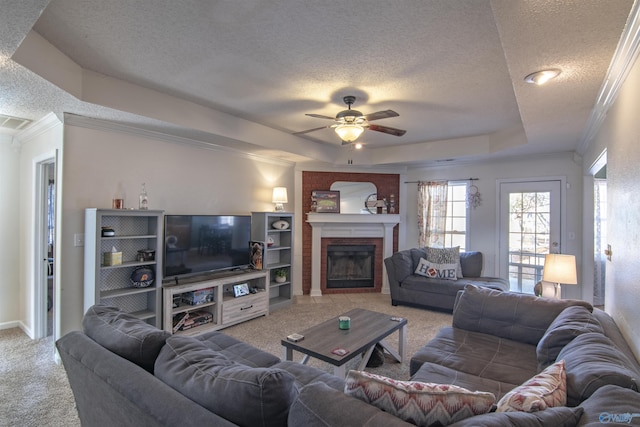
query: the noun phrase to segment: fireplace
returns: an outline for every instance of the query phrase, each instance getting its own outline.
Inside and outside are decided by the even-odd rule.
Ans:
[[[307,213],[307,222],[312,226],[311,253],[311,296],[321,296],[326,293],[376,292],[389,293],[388,280],[384,271],[383,259],[389,257],[393,254],[393,228],[401,221],[398,214],[375,215],[353,214]],[[328,288],[326,283],[327,269],[327,245],[374,245],[376,248],[373,262],[374,266],[374,287]]]
[[[321,250],[319,256],[321,265],[320,280],[320,288],[322,293],[332,294],[341,293],[376,293],[381,292],[383,284],[383,238],[321,238]]]
[[[327,245],[327,255],[326,289],[341,288],[375,288],[374,276],[375,272],[374,266],[376,245]]]

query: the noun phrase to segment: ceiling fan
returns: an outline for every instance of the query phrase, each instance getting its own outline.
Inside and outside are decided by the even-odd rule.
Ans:
[[[344,96],[343,100],[349,108],[339,112],[335,118],[318,114],[305,114],[311,117],[334,120],[334,124],[311,129],[299,132],[295,132],[294,135],[304,134],[322,129],[333,128],[341,139],[343,145],[348,144],[356,140],[363,132],[367,128],[371,130],[397,136],[402,136],[407,132],[405,130],[369,123],[370,121],[399,116],[399,114],[392,110],[385,110],[365,115],[357,110],[352,110],[351,105],[355,102],[356,96]]]

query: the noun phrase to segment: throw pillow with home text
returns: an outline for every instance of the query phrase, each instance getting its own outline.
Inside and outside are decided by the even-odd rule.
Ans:
[[[435,279],[453,280],[457,280],[457,273],[456,275],[457,265],[455,264],[438,264],[430,262],[423,258],[421,258],[415,271],[415,274]]]

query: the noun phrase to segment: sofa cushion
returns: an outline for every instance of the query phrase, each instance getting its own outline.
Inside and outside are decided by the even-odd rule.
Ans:
[[[395,253],[389,258],[393,266],[394,277],[400,284],[409,276],[413,275],[416,266],[421,256],[417,254],[417,260],[414,261],[414,257],[413,252],[418,250],[416,249],[409,250],[404,250]],[[427,252],[422,251],[425,257]]]
[[[482,277],[483,261],[483,254],[478,251],[469,251],[467,252],[460,252],[460,260],[462,276],[465,277]]]
[[[577,426],[587,426],[592,427],[601,426],[606,424],[615,425],[636,425],[640,423],[640,393],[633,390],[612,385],[604,385],[597,390],[586,400],[581,403],[579,407],[585,410]]]
[[[534,412],[544,410],[550,407],[554,407],[565,406],[567,401],[566,380],[566,375],[564,361],[560,360],[547,368],[524,383],[508,393],[498,402],[496,412],[512,412],[516,411],[527,412]]]
[[[457,280],[456,269],[457,271],[457,264],[453,263],[449,264],[438,264],[428,261],[423,258],[421,258],[415,270],[415,274],[429,278],[434,279]]]
[[[383,411],[360,400],[346,396],[342,390],[338,391],[321,382],[314,382],[302,388],[299,395],[290,408],[288,421],[290,426],[318,427],[341,426],[386,427],[393,427],[397,426],[410,427],[411,425],[389,413]]]
[[[610,339],[601,334],[592,332],[580,335],[567,344],[558,356],[559,360],[564,358],[567,371],[567,405],[576,406],[589,397],[598,389],[607,384],[612,384],[637,391],[640,380],[640,373],[635,370],[630,360],[614,345]]]
[[[295,385],[299,390],[309,384],[316,382],[321,382],[336,390],[343,391],[344,387],[344,379],[314,367],[297,362],[284,360],[272,366],[274,368],[278,368],[290,373],[295,379]]]
[[[539,342],[554,319],[568,306],[581,305],[590,310],[594,309],[588,302],[576,300],[561,300],[542,298],[531,295],[512,292],[503,292],[471,285],[467,285],[459,299],[454,311],[452,323],[454,327],[493,335],[535,345]]]
[[[415,373],[423,362],[429,362],[445,366],[454,370],[467,373],[482,378],[486,378],[505,383],[517,385],[521,384],[537,373],[537,361],[535,353],[535,345],[509,340],[492,335],[448,327],[439,330],[435,337],[431,340],[411,358],[410,367],[411,374]]]
[[[510,412],[490,413],[466,419],[451,425],[450,427],[547,427],[551,426],[556,427],[575,427],[583,413],[583,408],[554,407],[545,410],[532,413],[520,412]]]
[[[459,387],[451,385],[426,383],[411,381],[400,381],[365,372],[352,370],[348,373],[345,385],[345,393],[373,405],[406,421],[420,426],[445,425],[476,415],[487,413],[495,403],[495,395],[485,392],[475,392]]]
[[[279,363],[280,359],[276,356],[268,352],[259,349],[234,337],[228,335],[218,331],[211,331],[201,334],[195,335],[194,338],[202,342],[206,347],[223,355],[237,363],[251,367],[270,367]]]
[[[151,325],[130,314],[123,312],[120,308],[103,305],[94,305],[88,309],[83,318],[82,323],[84,333],[102,346],[114,353],[140,366],[153,374],[155,360],[170,334]]]
[[[281,369],[256,367],[250,367],[235,362],[224,355],[209,348],[201,341],[193,337],[185,336],[173,336],[168,338],[156,361],[155,375],[168,385],[201,405],[230,421],[241,426],[286,426],[289,408],[298,394],[294,383],[295,379],[291,374]]]
[[[447,384],[453,385],[470,390],[479,390],[491,393],[498,399],[502,398],[506,393],[515,388],[517,384],[506,383],[495,380],[491,378],[486,378],[455,370],[454,369],[429,362],[425,362],[420,367],[415,374],[411,376],[410,380],[428,383]]]
[[[539,368],[541,370],[555,361],[561,350],[572,340],[578,335],[589,332],[605,333],[593,313],[581,306],[573,306],[565,308],[553,321],[538,344],[536,350]]]

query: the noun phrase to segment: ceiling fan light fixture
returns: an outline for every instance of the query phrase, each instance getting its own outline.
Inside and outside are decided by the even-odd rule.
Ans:
[[[363,133],[364,129],[362,126],[355,124],[339,124],[335,129],[335,131],[342,140],[346,142],[353,142]]]
[[[534,84],[538,85],[542,85],[555,78],[561,73],[561,69],[548,69],[546,70],[541,70],[530,74],[525,77],[525,82]]]

